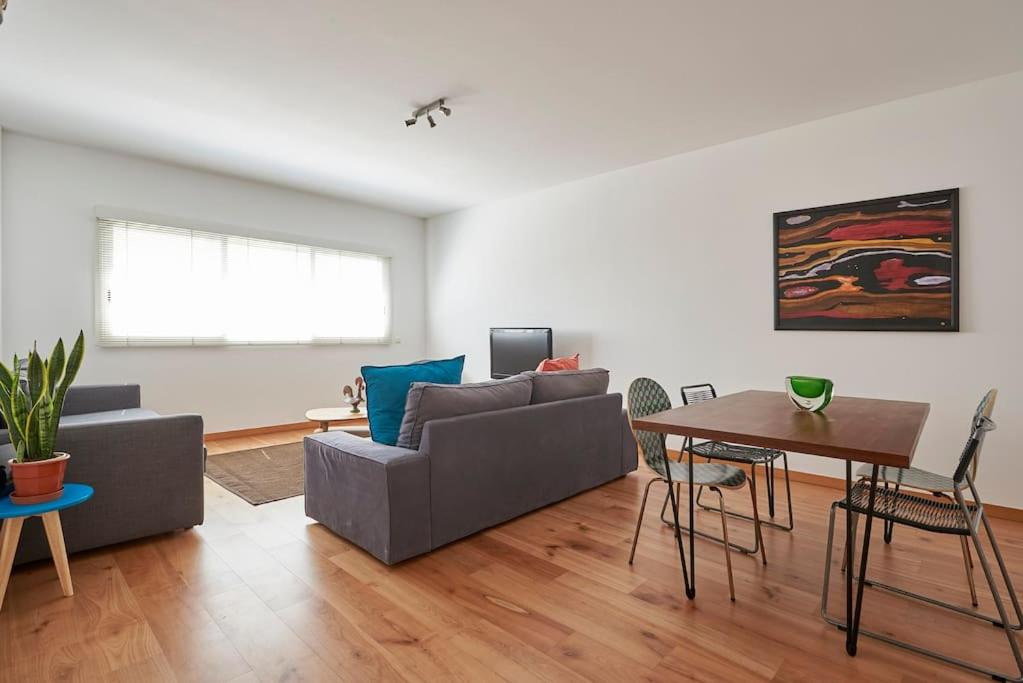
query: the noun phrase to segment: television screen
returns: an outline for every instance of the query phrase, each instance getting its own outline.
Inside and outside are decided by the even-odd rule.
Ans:
[[[508,377],[529,370],[535,370],[540,362],[552,356],[552,328],[490,328],[491,352],[491,378],[498,379]]]

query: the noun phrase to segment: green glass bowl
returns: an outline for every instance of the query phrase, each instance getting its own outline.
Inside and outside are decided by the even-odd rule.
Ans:
[[[802,376],[790,376],[785,379],[787,395],[794,405],[801,409],[816,412],[820,412],[832,401],[834,386],[832,381],[825,378]]]

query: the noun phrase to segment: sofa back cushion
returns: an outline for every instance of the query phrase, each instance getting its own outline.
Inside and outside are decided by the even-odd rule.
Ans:
[[[609,374],[608,370],[600,368],[593,369],[560,371],[556,372],[530,372],[525,374],[531,377],[533,381],[531,404],[537,404],[605,394],[609,385]]]
[[[361,374],[366,383],[368,419],[372,441],[388,445],[396,445],[405,409],[407,395],[414,382],[430,382],[440,384],[456,384],[460,383],[465,355],[449,359],[419,362],[406,365],[380,366],[362,366]]]
[[[397,443],[400,448],[419,449],[424,424],[431,420],[493,411],[529,405],[532,393],[532,379],[525,375],[516,375],[505,379],[469,384],[450,385],[420,382],[414,383],[408,393]]]

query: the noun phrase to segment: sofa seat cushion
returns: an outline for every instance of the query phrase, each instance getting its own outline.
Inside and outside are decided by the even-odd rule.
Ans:
[[[139,408],[133,408],[131,409],[115,410],[62,416],[60,422],[60,426],[77,424],[114,422],[159,417],[159,414],[151,410]]]
[[[460,382],[465,359],[465,355],[445,360],[423,361],[406,365],[380,366],[363,366],[360,373],[366,383],[368,417],[372,441],[391,446],[396,445],[405,409],[408,392],[414,382],[429,382],[441,384],[456,384]]]
[[[606,394],[609,384],[609,374],[608,370],[600,368],[592,369],[558,371],[556,372],[532,372],[524,373],[532,378],[533,382],[531,404],[538,404]]]
[[[503,379],[469,384],[450,385],[418,382],[409,390],[403,419],[396,446],[413,449],[419,448],[424,425],[431,420],[493,411],[529,405],[532,393],[532,378],[522,374]]]

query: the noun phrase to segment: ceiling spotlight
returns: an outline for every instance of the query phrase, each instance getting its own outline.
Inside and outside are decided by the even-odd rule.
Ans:
[[[3,22],[3,13],[7,8],[8,0],[0,0],[0,24],[4,23]]]
[[[451,116],[451,109],[445,105],[446,98],[440,98],[412,112],[411,118],[406,119],[405,123],[408,128],[414,125],[421,116],[426,116],[430,128],[434,128],[437,124],[432,115],[432,111],[440,111],[447,117]]]

